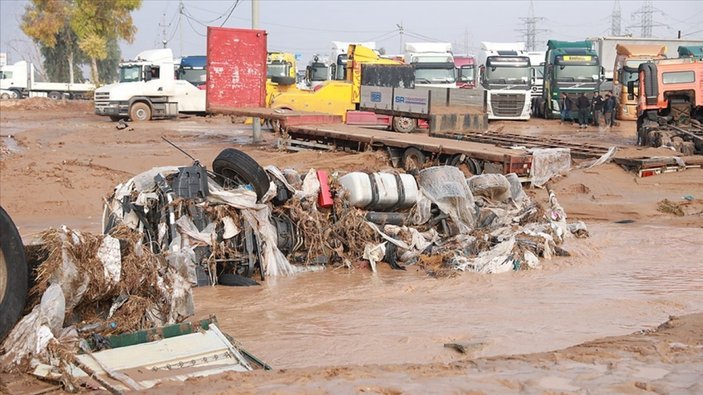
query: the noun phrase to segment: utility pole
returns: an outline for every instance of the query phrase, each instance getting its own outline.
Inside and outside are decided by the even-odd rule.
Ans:
[[[404,30],[403,23],[402,20],[400,24],[396,24],[397,27],[399,32],[400,44],[399,53],[402,54],[404,53]]]
[[[168,44],[167,37],[167,28],[170,27],[170,24],[166,24],[166,16],[165,12],[162,16],[162,20],[159,24],[158,26],[161,27],[161,32],[162,38],[161,42],[162,44],[162,48],[166,48],[167,42]]]
[[[179,57],[183,57],[183,33],[182,24],[184,5],[182,1],[183,0],[179,0],[179,17],[178,21],[179,39]]]
[[[253,143],[257,144],[262,142],[261,122],[259,117],[253,117],[253,123],[252,121],[253,131]],[[251,24],[253,29],[257,29],[259,24],[259,0],[252,0],[252,20]]]
[[[536,38],[539,33],[546,32],[546,29],[537,29],[537,23],[545,19],[542,17],[535,17],[534,12],[534,5],[532,0],[531,0],[529,7],[529,16],[518,18],[523,21],[525,27],[522,29],[517,29],[517,31],[522,32],[525,37],[525,43],[527,51],[536,51]]]
[[[621,36],[621,11],[620,4],[619,0],[615,0],[614,3],[613,10],[611,14],[611,33],[610,31],[611,36]]]

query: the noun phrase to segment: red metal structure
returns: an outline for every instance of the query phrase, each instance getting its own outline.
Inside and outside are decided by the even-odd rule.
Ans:
[[[262,30],[242,29],[215,27],[208,27],[207,36],[207,85],[206,108],[209,113],[214,108],[264,107],[265,103],[267,48],[267,33]]]

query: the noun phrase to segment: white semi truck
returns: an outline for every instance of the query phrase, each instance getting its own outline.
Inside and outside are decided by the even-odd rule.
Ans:
[[[529,56],[525,50],[524,43],[502,43],[482,42],[479,60],[480,84],[486,92],[488,120],[526,120],[530,119],[531,99],[532,95],[531,88],[531,65]]]
[[[531,77],[531,98],[532,108],[531,113],[533,116],[537,116],[537,105],[543,96],[544,78],[544,68],[546,51],[531,51],[527,53],[530,59]]]
[[[406,43],[404,56],[405,62],[414,66],[415,70],[415,86],[420,87],[456,88],[456,73],[454,59],[450,43],[432,42],[422,42],[420,43]]]
[[[157,118],[177,117],[179,113],[204,113],[206,109],[206,93],[186,80],[180,80],[175,78],[174,58],[171,49],[154,49],[141,52],[136,59],[120,63],[120,69],[119,82],[99,88],[95,91],[95,114],[109,116],[112,120],[116,120],[129,118],[133,121],[146,121]]]
[[[92,83],[69,83],[47,82],[39,81],[35,76],[36,73],[34,64],[24,61],[20,61],[11,65],[5,65],[0,67],[0,89],[12,98],[38,97],[48,97],[55,100],[64,99],[80,99],[89,97],[91,92],[96,89]]]

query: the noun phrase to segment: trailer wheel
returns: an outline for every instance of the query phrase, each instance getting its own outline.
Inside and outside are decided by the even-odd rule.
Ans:
[[[417,120],[415,119],[404,117],[393,117],[392,123],[394,131],[401,133],[409,133],[413,131],[417,128]]]
[[[147,103],[141,102],[136,102],[131,105],[129,113],[130,117],[132,121],[137,122],[147,121],[151,120],[152,114],[151,107]]]
[[[212,166],[214,174],[216,173],[216,181],[222,185],[229,183],[236,185],[251,185],[257,196],[258,201],[266,194],[270,187],[270,180],[264,169],[252,158],[244,152],[231,148],[227,148],[220,153],[215,159]]]
[[[470,172],[474,175],[478,175],[482,174],[483,170],[481,164],[481,162],[473,158],[467,158],[466,161],[465,161],[468,167]]]
[[[10,94],[6,92],[2,92],[4,93],[0,94],[0,99],[5,100],[7,100],[11,98]]]
[[[418,149],[413,147],[408,147],[404,152],[402,158],[402,166],[406,171],[417,170],[421,169],[426,160],[426,157],[424,153]]]
[[[63,96],[60,92],[55,91],[51,91],[50,93],[49,91],[48,97],[53,100],[60,100],[64,97]]]
[[[5,210],[0,207],[0,312],[0,342],[3,340],[21,316],[26,301],[28,282],[28,267],[21,238],[13,222]]]

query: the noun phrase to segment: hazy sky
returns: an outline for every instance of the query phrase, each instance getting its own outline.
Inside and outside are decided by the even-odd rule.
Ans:
[[[445,41],[454,44],[454,53],[477,52],[480,41],[509,42],[524,41],[522,17],[528,16],[530,1],[433,1],[429,0],[405,1],[350,1],[328,0],[308,1],[286,0],[260,0],[260,16],[259,27],[268,31],[268,49],[300,53],[306,62],[314,53],[329,53],[330,41],[375,41],[389,53],[400,53],[400,38],[397,26],[402,23],[405,30],[404,41]],[[165,38],[177,56],[205,54],[206,42],[204,25],[250,28],[251,24],[251,0],[241,0],[225,22],[226,17],[235,1],[200,1],[184,0],[185,13],[190,17],[179,16],[179,2],[172,0],[143,0],[143,6],[132,15],[138,31],[134,43],[121,42],[123,59],[133,57],[142,50],[160,47],[166,30]],[[549,39],[577,40],[592,36],[610,35],[611,15],[615,0],[563,1],[533,1],[535,16],[545,18],[538,22],[537,28],[547,30],[538,32],[537,41],[543,47]],[[688,39],[703,39],[703,1],[653,1],[655,9],[653,37],[675,38],[679,29]],[[30,42],[18,27],[27,0],[0,0],[0,52],[7,52],[10,63],[20,60],[30,52]],[[633,15],[645,2],[620,0],[622,31],[640,36],[641,17]]]

